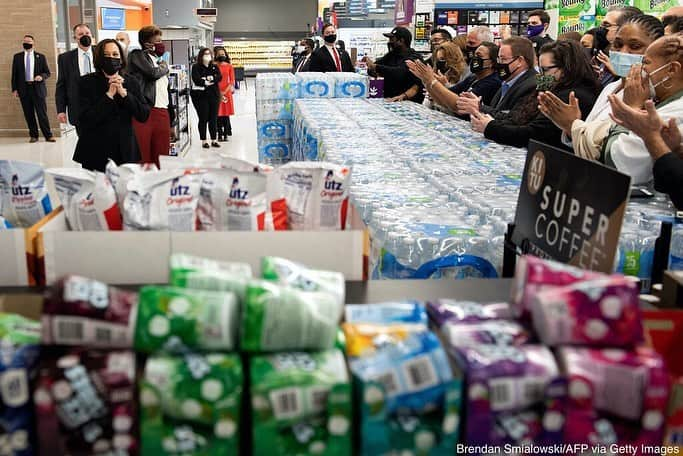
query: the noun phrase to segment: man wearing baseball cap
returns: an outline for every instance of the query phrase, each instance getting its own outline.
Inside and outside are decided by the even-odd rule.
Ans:
[[[375,62],[367,56],[362,59],[367,64],[369,75],[384,77],[384,96],[392,101],[402,101],[407,100],[422,103],[424,96],[422,82],[410,72],[406,64],[407,60],[421,60],[421,56],[410,47],[412,40],[412,35],[408,29],[403,27],[396,27],[390,32],[383,35],[389,38],[388,47],[389,52]]]

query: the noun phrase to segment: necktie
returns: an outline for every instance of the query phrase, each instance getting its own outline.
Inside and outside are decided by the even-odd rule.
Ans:
[[[300,72],[304,65],[307,59],[307,57],[303,57],[300,61],[299,63],[296,71],[297,73]]]
[[[341,72],[342,70],[341,64],[340,60],[339,55],[336,48],[332,47],[335,60],[336,68],[337,68],[337,72]]]
[[[91,73],[91,66],[89,57],[87,53],[84,53],[84,74],[88,74]]]
[[[504,82],[502,85],[501,92],[501,100],[504,98],[509,89],[510,88],[508,84]]]
[[[32,81],[32,77],[31,64],[30,58],[31,54],[27,52],[26,55],[25,71],[25,75],[26,81]]]

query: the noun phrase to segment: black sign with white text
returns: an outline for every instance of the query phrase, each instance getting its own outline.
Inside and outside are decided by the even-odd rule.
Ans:
[[[520,191],[512,240],[516,245],[528,248],[528,253],[583,268],[608,273],[613,272],[615,255],[630,191],[630,177],[596,162],[586,160],[551,146],[531,140]]]

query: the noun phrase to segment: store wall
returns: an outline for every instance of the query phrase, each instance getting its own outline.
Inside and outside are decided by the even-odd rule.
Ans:
[[[308,29],[307,24],[314,25],[316,20],[318,5],[317,0],[215,0],[215,5],[218,10],[218,19],[215,29],[216,33],[257,32],[263,33],[265,39],[269,33],[296,32],[304,32]]]
[[[120,30],[128,33],[132,46],[139,47],[138,36],[139,29],[146,25],[153,24],[153,19],[152,6],[146,7],[130,4],[120,1],[116,2],[108,0],[97,0],[98,31],[98,39],[115,38],[119,30],[102,30],[101,8],[122,8],[126,10],[125,17],[126,30]]]
[[[0,0],[0,9],[3,13],[0,17],[0,49],[4,49],[0,54],[0,79],[2,86],[0,92],[0,123],[0,136],[20,136],[28,138],[28,132],[21,108],[20,101],[11,94],[11,67],[14,54],[22,51],[21,43],[24,35],[29,34],[34,35],[36,42],[36,50],[46,56],[52,75],[47,82],[48,96],[47,101],[49,118],[54,134],[59,134],[59,126],[56,116],[54,92],[57,77],[56,52],[55,12],[53,1],[49,0]]]

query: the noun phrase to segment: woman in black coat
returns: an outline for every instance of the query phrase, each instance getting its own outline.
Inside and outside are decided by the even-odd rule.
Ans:
[[[80,134],[73,159],[82,164],[83,168],[104,172],[108,160],[111,159],[118,164],[140,162],[140,155],[132,124],[132,117],[141,122],[146,121],[150,113],[150,108],[142,95],[140,83],[134,78],[123,73],[126,62],[124,53],[119,43],[112,39],[105,39],[97,45],[94,51],[93,59],[96,72],[83,76],[79,82],[79,97],[81,109],[79,117]]]
[[[210,148],[209,142],[206,139],[206,135],[207,123],[211,139],[211,146],[220,148],[220,144],[216,141],[217,137],[217,127],[219,100],[219,95],[218,84],[222,78],[219,68],[213,62],[213,56],[211,50],[207,48],[201,48],[198,54],[196,63],[192,67],[191,75],[192,79],[192,85],[191,96],[193,104],[197,112],[199,120],[199,133],[204,148]]]
[[[527,147],[531,139],[565,149],[561,139],[561,130],[539,110],[538,93],[549,91],[567,103],[572,93],[578,98],[582,117],[585,118],[591,110],[601,90],[599,83],[587,57],[578,43],[571,41],[557,41],[546,45],[541,50],[539,61],[541,74],[537,75],[537,90],[526,99],[520,100],[516,106],[506,115],[493,118],[485,114],[479,114],[471,118],[473,129],[482,133],[486,138],[501,144],[519,147]]]

